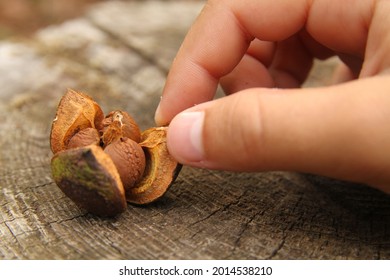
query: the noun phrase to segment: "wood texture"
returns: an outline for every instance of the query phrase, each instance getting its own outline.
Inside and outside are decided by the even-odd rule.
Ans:
[[[29,42],[0,42],[0,49],[0,194],[0,259],[390,259],[390,200],[388,196],[364,186],[309,175],[281,172],[255,173],[234,173],[203,170],[184,167],[176,182],[163,199],[147,207],[128,206],[128,210],[114,219],[101,219],[77,208],[59,189],[53,182],[50,171],[49,131],[58,101],[68,87],[89,93],[101,104],[105,112],[115,108],[126,110],[134,115],[144,129],[153,125],[153,116],[169,66],[189,26],[202,7],[203,1],[110,1],[93,7],[84,17],[42,30]],[[326,81],[332,62],[328,62],[315,71],[307,85],[317,85]]]

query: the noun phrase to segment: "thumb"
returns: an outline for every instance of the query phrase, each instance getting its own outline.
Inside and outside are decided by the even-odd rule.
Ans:
[[[254,171],[285,170],[311,173],[377,185],[382,185],[390,182],[390,138],[390,129],[388,125],[390,118],[388,107],[390,98],[386,92],[390,86],[389,78],[380,77],[361,80],[327,88],[286,90],[270,89],[250,89],[219,99],[196,106],[177,115],[172,121],[169,127],[167,141],[169,152],[181,163],[198,167],[238,171]],[[388,86],[384,87],[385,82]]]

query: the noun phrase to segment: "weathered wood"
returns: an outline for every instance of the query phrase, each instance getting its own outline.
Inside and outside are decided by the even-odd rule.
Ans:
[[[163,199],[147,207],[129,206],[126,212],[113,219],[101,219],[75,207],[53,182],[50,172],[49,130],[57,103],[68,86],[91,94],[107,111],[116,107],[131,112],[144,129],[153,125],[153,116],[170,63],[186,31],[201,8],[203,1],[113,1],[96,6],[82,18],[42,30],[30,42],[0,42],[0,147],[0,258],[5,259],[390,259],[390,200],[388,196],[364,186],[309,175],[281,172],[255,173],[251,174],[210,171],[184,167],[175,184]],[[313,76],[324,82],[323,72],[315,72]],[[308,84],[319,84],[313,78]]]

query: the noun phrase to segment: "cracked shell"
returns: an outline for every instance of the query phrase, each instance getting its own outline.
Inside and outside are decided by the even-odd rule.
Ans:
[[[82,208],[93,214],[101,216],[114,216],[124,211],[127,206],[125,196],[125,192],[118,172],[113,162],[107,154],[99,147],[95,145],[72,149],[59,152],[53,156],[51,163],[52,174],[55,182],[64,193],[66,195],[81,208]]]

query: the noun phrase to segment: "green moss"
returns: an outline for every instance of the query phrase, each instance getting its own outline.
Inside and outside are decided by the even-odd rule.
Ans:
[[[62,180],[66,180],[82,187],[88,190],[97,192],[102,196],[108,198],[113,195],[112,184],[116,184],[114,180],[107,170],[100,164],[91,150],[86,148],[81,149],[76,149],[58,153],[53,157],[51,165],[53,178],[59,186]]]

